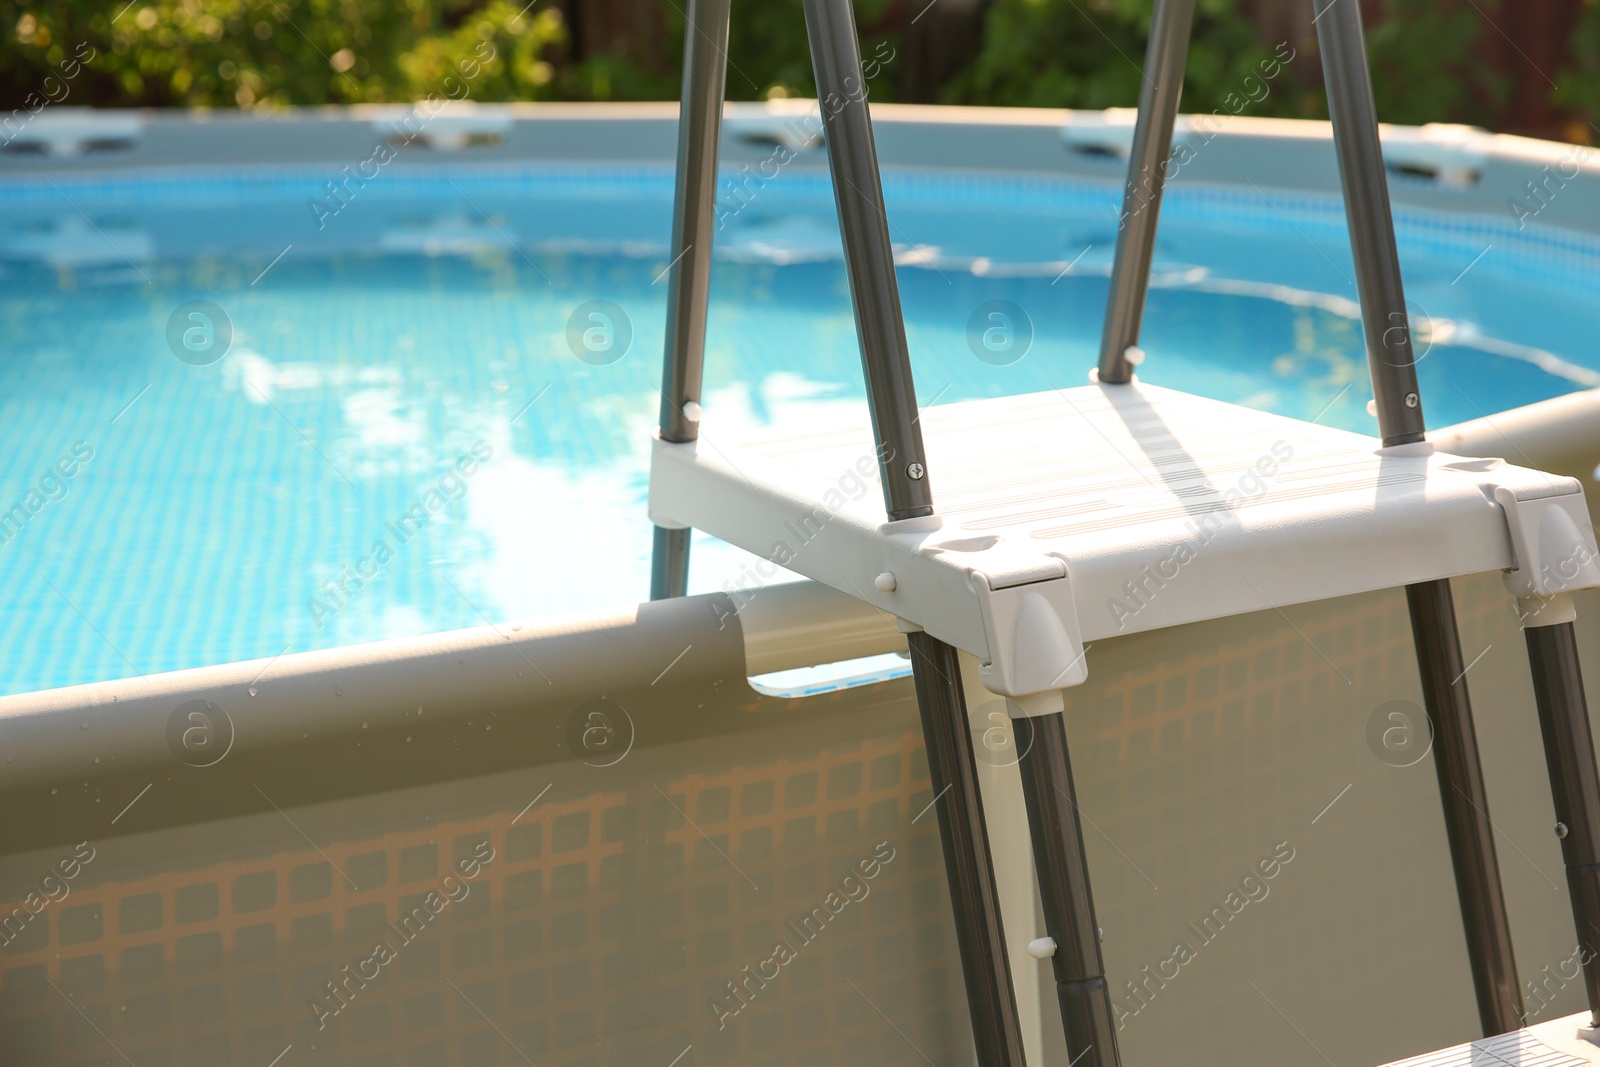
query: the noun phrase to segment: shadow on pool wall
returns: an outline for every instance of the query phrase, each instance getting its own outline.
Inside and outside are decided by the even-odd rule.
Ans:
[[[54,1065],[120,1050],[140,1065],[265,1064],[292,1043],[296,1060],[343,1064],[555,1064],[708,1063],[874,1064],[971,1055],[938,841],[909,681],[790,701],[758,697],[743,682],[738,633],[714,628],[713,598],[692,598],[652,612],[461,649],[398,676],[333,670],[261,687],[259,708],[235,686],[193,690],[227,715],[238,749],[220,758],[159,732],[168,717],[127,682],[61,692],[53,714],[35,698],[8,698],[8,805],[37,815],[0,858],[0,898],[19,905],[84,840],[93,855],[0,952],[0,1043],[7,1063]],[[1387,592],[1098,643],[1067,711],[1106,955],[1130,1063],[1182,1059],[1198,1044],[1220,1061],[1321,1062],[1279,1010],[1336,1062],[1383,1062],[1471,1036],[1477,1022],[1431,760],[1421,737],[1374,741],[1373,721],[1415,729],[1420,699],[1403,597]],[[1528,978],[1570,956],[1570,929],[1545,790],[1511,785],[1542,780],[1542,759],[1514,613],[1497,577],[1456,581],[1472,686],[1521,973]],[[1060,1041],[1048,971],[1019,951],[1034,927],[1014,910],[1006,918],[1047,1051]],[[983,771],[993,827],[1004,840],[1015,771],[1005,745],[989,745]],[[1581,1006],[1576,984],[1527,1007],[1551,1019]],[[35,758],[70,743],[83,772],[45,773]],[[1032,883],[1027,857],[998,846],[1004,884]],[[684,641],[693,647],[655,686],[648,680]],[[120,752],[121,770],[87,764],[89,751]],[[389,708],[357,724],[339,703]],[[614,658],[620,668],[602,685],[587,667]],[[551,672],[549,686],[525,669],[519,656]],[[296,737],[287,709],[316,727]]]

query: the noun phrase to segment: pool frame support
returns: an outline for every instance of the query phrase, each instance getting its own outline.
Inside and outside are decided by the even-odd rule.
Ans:
[[[1435,763],[1480,1019],[1486,1037],[1520,1028],[1523,1006],[1450,586],[1448,579],[1407,586],[1406,590],[1426,710],[1433,728]],[[1423,443],[1425,427],[1358,0],[1329,0],[1315,18],[1354,262],[1364,333],[1381,437],[1385,448]]]
[[[671,442],[691,442],[698,438],[698,417],[691,417],[690,403],[698,404],[701,396],[710,275],[712,261],[718,152],[724,105],[731,0],[688,0],[673,223],[670,255],[663,379],[659,420],[661,439]],[[687,594],[691,530],[655,527],[650,599],[659,600]]]
[[[913,379],[851,0],[804,0],[803,5],[819,100],[887,512],[891,523],[933,515],[933,502],[918,417]],[[907,634],[948,883],[977,1060],[981,1067],[1025,1067],[1025,1051],[978,779],[976,758],[956,649],[920,631]]]

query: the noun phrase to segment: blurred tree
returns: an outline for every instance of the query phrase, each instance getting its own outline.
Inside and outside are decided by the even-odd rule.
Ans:
[[[1600,140],[1600,0],[1582,0],[1583,5],[1571,34],[1570,62],[1561,69],[1558,75],[1561,86],[1551,95],[1554,101],[1578,113],[1565,132],[1566,139],[1593,144]]]
[[[801,0],[759,0],[753,3],[735,1],[730,31],[728,94],[731,99],[764,99],[768,97],[815,97],[815,86]],[[890,0],[856,0],[854,7],[861,39],[860,50],[864,60],[874,55],[895,57],[879,65],[877,75],[867,77],[872,100],[896,100],[895,77],[903,40],[899,32],[888,32],[880,25],[891,7]]]
[[[273,107],[405,100],[452,93],[445,78],[475,100],[665,100],[677,97],[687,0],[390,0],[0,0],[0,110],[39,106],[42,99],[100,106]],[[1600,140],[1594,121],[1600,96],[1600,0],[1392,0],[1363,0],[1380,115],[1390,122],[1458,121],[1549,136]],[[880,59],[870,83],[873,100],[1093,108],[1136,103],[1152,0],[944,0],[932,11],[927,0],[855,0],[863,55]],[[1245,114],[1322,117],[1321,74],[1308,0],[1199,0],[1182,105],[1191,112],[1228,110],[1229,93],[1251,96]],[[800,0],[738,0],[733,5],[727,93],[736,100],[815,95]],[[1260,100],[1248,81],[1268,56],[1294,54]]]
[[[1507,98],[1508,79],[1480,58],[1486,22],[1500,7],[1498,0],[1384,0],[1382,18],[1369,21],[1367,40],[1378,112],[1384,122],[1415,125],[1431,122],[1454,122],[1496,127]]]
[[[128,106],[252,107],[411,100],[433,93],[448,95],[441,80],[464,64],[479,63],[483,69],[470,79],[469,96],[481,99],[539,99],[553,97],[554,67],[545,55],[558,53],[566,38],[560,11],[551,8],[523,13],[507,0],[480,3],[446,0],[135,0],[121,8],[93,0],[54,0],[49,5],[27,6],[0,1],[0,24],[12,30],[0,42],[0,102],[9,108],[23,106],[72,54],[92,48],[94,57],[70,84],[65,103]],[[478,50],[482,41],[492,42],[488,52]]]
[[[1152,8],[1148,0],[993,0],[987,19],[983,48],[972,65],[952,82],[945,97],[951,103],[1088,108],[1136,105]],[[1246,92],[1245,78],[1259,76],[1260,64],[1275,52],[1232,0],[1199,0],[1186,70],[1183,110],[1197,112],[1223,109],[1228,95]],[[1302,115],[1317,108],[1297,79],[1279,77],[1249,112],[1255,115]],[[1303,64],[1306,57],[1300,52],[1291,64]]]

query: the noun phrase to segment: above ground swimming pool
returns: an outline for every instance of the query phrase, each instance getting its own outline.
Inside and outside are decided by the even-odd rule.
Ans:
[[[648,594],[647,459],[658,408],[673,173],[670,165],[439,163],[348,182],[330,166],[216,167],[0,178],[10,211],[0,233],[5,388],[0,393],[0,547],[7,577],[0,595],[0,694],[20,692],[636,602]],[[919,398],[924,405],[1079,385],[1095,362],[1121,200],[1118,181],[886,167],[885,186]],[[1252,188],[1174,181],[1163,209],[1140,376],[1154,383],[1358,431],[1374,432],[1350,255],[1339,196],[1276,188],[1266,176]],[[1397,226],[1430,426],[1443,426],[1598,384],[1600,240],[1501,215],[1461,216],[1396,205]],[[744,426],[867,417],[831,188],[820,169],[798,169],[724,191],[711,296],[703,441],[737,436]],[[702,538],[694,551],[691,593],[733,584],[753,557]]]

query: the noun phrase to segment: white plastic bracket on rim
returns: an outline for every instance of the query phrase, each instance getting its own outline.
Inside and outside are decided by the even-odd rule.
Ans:
[[[1572,620],[1575,615],[1568,592],[1600,586],[1600,556],[1581,485],[1572,478],[1557,478],[1547,487],[1517,491],[1505,486],[1496,488],[1494,496],[1506,516],[1515,565],[1503,573],[1507,589],[1519,598],[1524,627],[1554,625]]]

